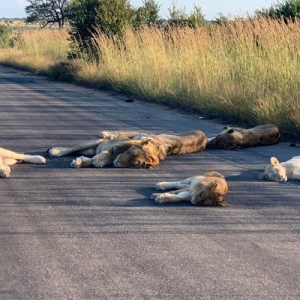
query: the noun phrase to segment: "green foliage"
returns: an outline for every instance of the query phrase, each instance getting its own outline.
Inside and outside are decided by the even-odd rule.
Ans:
[[[0,25],[0,47],[8,47],[9,45],[10,36],[9,29],[6,25]]]
[[[130,4],[128,0],[72,0],[68,8],[68,17],[71,28],[71,38],[79,44],[79,48],[85,51],[93,47],[92,39],[95,32],[99,30],[105,34],[121,35],[124,29],[129,23],[131,12]]]
[[[174,3],[173,3],[169,10],[170,17],[169,22],[170,25],[175,26],[185,27],[186,26],[194,28],[205,25],[205,17],[203,13],[202,12],[202,8],[198,6],[195,5],[193,11],[189,14],[186,13],[185,8],[183,9],[177,8]]]
[[[140,7],[132,10],[132,14],[131,23],[132,23],[134,27],[138,27],[142,25],[151,25],[159,23],[160,21],[159,15],[160,5],[153,0],[143,0],[143,6]]]
[[[125,26],[129,24],[131,7],[128,0],[102,0],[97,10],[98,18],[98,26],[101,31],[106,34],[111,34],[118,35],[122,34],[123,30],[124,30]]]
[[[217,24],[222,24],[228,22],[228,17],[227,17],[221,13],[219,13],[217,18],[214,18],[216,19],[212,21]]]
[[[202,12],[202,8],[198,6],[195,5],[193,10],[189,16],[188,18],[189,26],[195,28],[201,26],[203,26],[205,23],[205,16]]]
[[[95,53],[93,40],[96,32],[108,35],[122,36],[124,29],[128,26],[132,26],[136,28],[141,26],[160,25],[163,23],[159,16],[160,5],[154,0],[143,0],[143,6],[136,8],[132,7],[129,0],[71,0],[68,9],[67,17],[71,28],[70,34],[72,42],[72,51],[71,56],[77,57],[79,52],[81,56],[86,57],[87,53]],[[166,23],[175,26],[187,26],[194,28],[201,26],[206,22],[202,13],[201,7],[194,6],[194,10],[190,14],[186,14],[184,9],[177,9],[173,3],[170,13],[171,19]]]
[[[30,23],[31,22],[36,22],[40,23],[41,27],[45,27],[49,24],[51,26],[58,23],[59,28],[63,28],[66,18],[66,14],[65,10],[70,0],[27,0],[31,4],[25,7],[25,11],[27,15],[26,22]]]
[[[292,18],[290,19],[300,18],[300,0],[286,0],[282,2],[278,2],[277,4],[273,5],[269,8],[265,9],[263,9],[260,11],[256,11],[256,15],[259,16],[267,16],[273,18],[282,18],[282,17],[287,19]]]

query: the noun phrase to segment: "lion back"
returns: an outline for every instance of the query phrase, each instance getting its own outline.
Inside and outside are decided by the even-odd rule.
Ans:
[[[280,132],[279,127],[273,124],[266,124],[264,125],[258,126],[253,128],[253,133],[257,135],[258,141],[258,145],[265,145],[274,144],[278,142],[280,138]]]
[[[160,135],[156,137],[161,143],[166,150],[168,155],[176,154],[183,154],[194,153],[199,152],[205,149],[208,142],[207,138],[204,133],[200,130],[196,130],[194,131],[190,131],[183,133],[179,135]]]

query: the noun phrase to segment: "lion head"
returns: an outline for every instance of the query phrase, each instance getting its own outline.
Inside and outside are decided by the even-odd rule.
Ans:
[[[141,140],[140,144],[136,144],[132,146],[125,152],[118,155],[114,161],[115,167],[132,168],[141,168],[152,169],[159,164],[159,154],[157,149],[152,142],[153,138],[146,137]]]
[[[229,149],[236,149],[238,146],[238,137],[239,133],[234,130],[235,129],[229,127],[225,127],[226,130],[221,133],[211,140],[210,141],[208,145],[210,148],[214,148]]]
[[[261,179],[276,181],[282,182],[283,181],[287,181],[287,175],[286,170],[279,162],[276,157],[271,157],[270,161],[270,165],[266,167],[264,173],[259,174],[258,178]]]
[[[212,206],[227,206],[227,203],[224,198],[226,194],[226,192],[224,192],[222,188],[219,188],[218,184],[215,180],[207,185],[202,187],[199,192],[194,195],[191,200],[191,203],[195,205]]]

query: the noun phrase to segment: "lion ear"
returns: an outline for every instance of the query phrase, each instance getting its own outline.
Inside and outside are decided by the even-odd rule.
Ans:
[[[270,161],[271,165],[275,166],[273,165],[279,165],[280,164],[278,160],[276,159],[278,158],[272,157],[271,157]]]
[[[265,173],[262,173],[258,175],[258,179],[265,179]]]
[[[233,130],[235,129],[231,128],[227,130],[227,133],[231,134],[235,131]]]
[[[208,186],[208,187],[211,191],[215,189],[217,186],[218,185],[216,181],[211,182]]]
[[[148,144],[151,140],[152,142],[152,138],[148,137],[143,137],[141,140],[141,144],[140,145],[142,146]]]

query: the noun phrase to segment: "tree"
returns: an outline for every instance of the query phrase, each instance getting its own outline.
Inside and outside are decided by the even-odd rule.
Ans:
[[[132,23],[134,27],[138,27],[142,25],[148,25],[157,24],[159,21],[159,14],[160,6],[162,6],[154,1],[156,0],[143,0],[143,6],[133,10],[131,23]]]
[[[205,18],[205,16],[202,12],[202,8],[198,6],[194,5],[193,11],[192,11],[188,17],[189,26],[195,28],[201,26],[202,26],[206,23]]]
[[[219,13],[217,19],[216,17],[214,21],[213,19],[213,23],[221,25],[219,24],[222,24],[228,22],[228,17],[221,13]]]
[[[300,0],[285,0],[285,1],[277,3],[278,4],[273,5],[269,8],[256,11],[256,16],[267,16],[273,18],[280,18],[291,19],[300,18]]]
[[[63,28],[66,20],[66,8],[69,3],[69,0],[27,0],[31,4],[27,6],[26,5],[25,9],[27,16],[26,22],[39,22],[42,28],[46,27],[47,25],[51,26],[58,23],[59,28]]]
[[[183,9],[177,8],[174,3],[173,3],[170,9],[169,10],[170,17],[169,22],[172,26],[179,26],[183,27],[188,26],[194,28],[201,26],[205,23],[205,17],[202,12],[202,8],[198,6],[195,5],[192,12],[189,14],[186,13],[185,8]]]
[[[92,38],[96,31],[99,30],[104,34],[108,34],[121,35],[125,26],[129,24],[132,10],[128,0],[72,0],[68,8],[68,18],[71,29],[71,38],[74,42],[73,45],[76,51],[77,44],[81,50],[92,49],[93,47]]]

